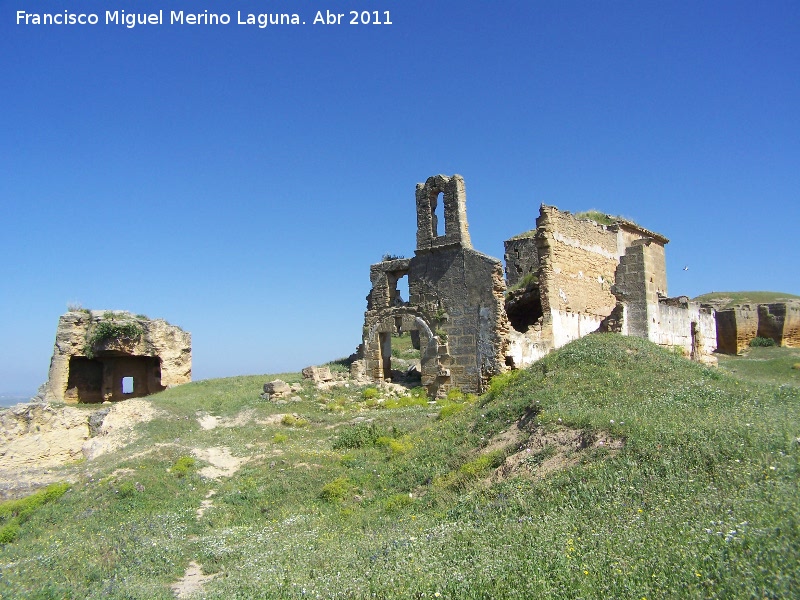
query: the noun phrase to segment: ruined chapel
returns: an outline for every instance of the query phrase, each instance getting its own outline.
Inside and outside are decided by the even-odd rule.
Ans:
[[[505,241],[505,272],[501,261],[472,249],[467,221],[465,184],[462,176],[435,175],[416,186],[416,249],[413,258],[388,258],[370,267],[371,290],[367,298],[362,342],[352,367],[353,375],[379,382],[392,378],[391,355],[392,337],[402,333],[410,334],[413,345],[420,350],[421,383],[432,397],[444,395],[452,388],[474,393],[483,393],[491,377],[510,368],[522,368],[568,342],[595,331],[613,331],[646,338],[662,346],[676,347],[693,360],[712,362],[717,339],[714,311],[684,297],[668,298],[664,249],[669,239],[623,218],[610,218],[608,225],[542,204],[535,228]],[[398,290],[398,281],[407,276],[409,299],[402,299]]]

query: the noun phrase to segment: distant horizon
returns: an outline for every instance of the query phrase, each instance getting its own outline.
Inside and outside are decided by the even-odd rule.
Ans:
[[[16,404],[28,402],[37,393],[35,392],[29,395],[14,393],[0,393],[0,407],[4,408],[16,405]]]

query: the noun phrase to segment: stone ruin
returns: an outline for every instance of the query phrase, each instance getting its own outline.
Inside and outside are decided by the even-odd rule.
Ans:
[[[491,377],[510,368],[521,368],[573,340],[596,331],[614,331],[646,338],[660,345],[678,348],[687,356],[699,361],[715,362],[716,330],[714,310],[682,297],[668,299],[664,248],[668,239],[625,219],[609,218],[608,226],[543,204],[534,229],[505,241],[505,278],[502,262],[472,249],[467,222],[465,185],[462,176],[437,175],[416,186],[417,242],[414,258],[388,258],[370,267],[371,290],[367,299],[362,341],[351,369],[353,376],[379,382],[395,378],[398,374],[392,371],[392,338],[400,334],[410,334],[412,345],[420,351],[421,383],[434,398],[454,388],[471,393],[483,393]],[[409,299],[402,299],[398,290],[398,280],[408,277]]]
[[[728,354],[738,354],[749,348],[750,342],[757,337],[773,339],[778,346],[800,347],[800,302],[794,301],[781,302],[754,304],[746,303],[727,308],[717,308],[716,315],[718,350]]]
[[[191,334],[161,319],[154,320],[124,311],[93,311],[81,309],[70,311],[60,317],[47,381],[39,395],[44,401],[61,401],[69,403],[95,403],[141,397],[191,381]]]

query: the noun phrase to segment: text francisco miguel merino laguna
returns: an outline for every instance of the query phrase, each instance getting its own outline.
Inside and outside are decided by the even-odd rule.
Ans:
[[[19,9],[16,13],[16,24],[21,25],[96,25],[100,23],[100,17],[95,13],[77,13],[66,10],[56,13],[31,13]],[[140,25],[161,25],[165,23],[164,10],[150,13],[132,13],[121,10],[105,11],[104,25],[120,25],[130,28]],[[235,23],[241,25],[255,25],[262,29],[270,25],[298,25],[305,24],[296,13],[262,13],[258,14],[237,11]],[[169,11],[169,25],[227,25],[233,22],[229,13],[209,13],[208,9],[200,13],[187,12],[182,11]],[[350,24],[392,25],[389,11],[350,11]],[[335,13],[327,11],[316,11],[312,24],[337,25],[348,23],[344,13]]]

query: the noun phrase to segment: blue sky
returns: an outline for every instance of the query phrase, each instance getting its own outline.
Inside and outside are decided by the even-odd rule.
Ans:
[[[534,226],[540,202],[575,211],[593,208],[628,217],[672,239],[667,250],[669,293],[695,295],[710,291],[756,289],[800,294],[800,33],[800,2],[449,1],[383,0],[0,0],[0,200],[3,209],[0,257],[0,391],[31,393],[46,379],[57,320],[70,302],[97,309],[125,309],[167,319],[193,332],[194,378],[287,371],[349,354],[359,343],[370,265],[386,253],[413,255],[415,236],[414,186],[435,173],[464,175],[471,236],[475,249],[502,258],[502,240]],[[104,25],[105,11],[150,12],[164,9],[225,12],[233,17],[228,26]],[[316,11],[390,10],[392,26],[311,25]],[[15,25],[17,11],[64,12],[98,13],[101,23],[94,26]],[[236,24],[237,12],[297,12],[307,25],[256,27]]]

